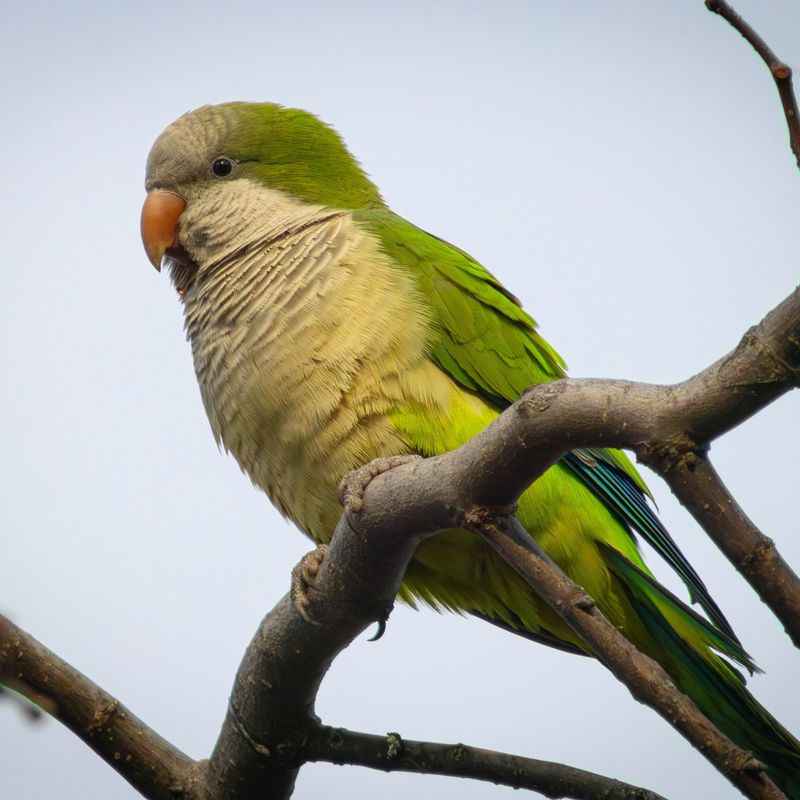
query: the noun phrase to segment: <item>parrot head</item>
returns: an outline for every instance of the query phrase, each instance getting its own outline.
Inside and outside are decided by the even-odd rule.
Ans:
[[[158,270],[166,257],[172,269],[173,280],[180,293],[194,267],[194,254],[215,231],[203,224],[204,211],[213,208],[218,214],[228,208],[227,227],[245,227],[249,222],[239,208],[252,208],[253,203],[236,203],[235,198],[259,188],[279,192],[299,203],[343,209],[384,206],[378,191],[345,146],[337,132],[310,113],[273,104],[233,102],[220,105],[208,105],[189,112],[168,126],[155,142],[148,156],[145,187],[148,193],[141,214],[141,233],[147,257]]]

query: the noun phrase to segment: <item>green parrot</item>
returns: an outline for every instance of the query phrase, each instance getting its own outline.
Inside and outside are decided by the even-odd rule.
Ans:
[[[513,295],[465,252],[395,216],[334,129],[307,112],[273,104],[233,103],[199,108],[179,118],[160,135],[148,156],[142,234],[147,254],[157,269],[165,262],[182,303],[202,398],[215,437],[283,513],[316,542],[327,543],[341,514],[336,487],[343,474],[377,457],[404,454],[436,455],[456,448],[483,429],[530,385],[564,377],[564,363]],[[658,661],[710,719],[740,746],[755,753],[786,793],[800,800],[800,743],[749,695],[734,662],[753,672],[756,668],[702,582],[650,508],[645,485],[624,453],[607,448],[569,452],[520,497],[518,518],[551,558],[595,599],[605,615],[641,650]],[[402,600],[475,615],[528,638],[577,654],[592,655],[588,647],[495,553],[470,532],[452,529],[420,543],[399,590]],[[677,572],[706,616],[701,616],[656,582],[640,555],[634,535],[638,532]]]

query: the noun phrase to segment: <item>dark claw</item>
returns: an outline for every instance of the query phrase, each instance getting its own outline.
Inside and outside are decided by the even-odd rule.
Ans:
[[[392,605],[388,605],[390,606],[377,616],[378,631],[367,641],[376,641],[382,637],[385,633],[389,616],[392,610]]]
[[[383,616],[377,620],[378,628],[376,632],[372,637],[368,639],[369,642],[373,642],[379,640],[384,634],[386,630],[387,617]]]

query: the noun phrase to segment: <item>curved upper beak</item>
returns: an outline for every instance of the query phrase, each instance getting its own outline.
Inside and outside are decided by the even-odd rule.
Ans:
[[[141,216],[141,236],[147,256],[155,268],[160,271],[162,258],[165,252],[176,243],[178,223],[181,215],[185,209],[186,203],[182,198],[170,191],[155,189],[148,192],[143,206]]]

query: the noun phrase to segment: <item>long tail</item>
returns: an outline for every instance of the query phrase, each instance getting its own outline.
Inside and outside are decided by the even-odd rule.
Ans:
[[[719,653],[742,665],[751,672],[758,670],[738,643],[711,625],[612,548],[602,546],[609,568],[620,583],[647,635],[635,643],[646,653],[660,662],[671,675],[678,686],[718,728],[742,748],[750,751],[765,764],[772,780],[793,800],[800,800],[800,742],[746,691],[744,676],[727,662]]]

